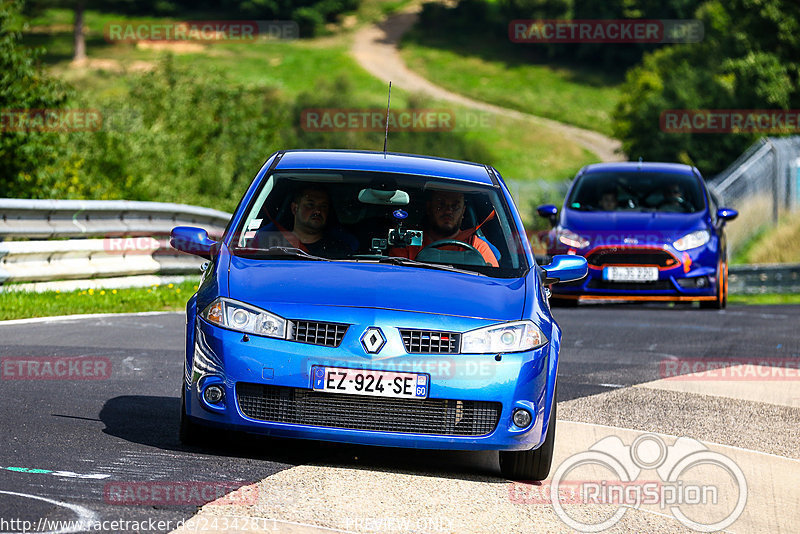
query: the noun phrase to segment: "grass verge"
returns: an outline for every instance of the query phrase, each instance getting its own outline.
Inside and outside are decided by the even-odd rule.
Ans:
[[[557,67],[543,63],[535,63],[521,55],[517,57],[509,53],[509,43],[496,43],[488,39],[469,39],[462,35],[444,32],[431,36],[414,29],[402,41],[401,54],[410,68],[435,83],[450,90],[478,100],[612,135],[611,114],[620,96],[619,87],[620,81],[602,73],[569,67]]]
[[[176,311],[184,309],[187,301],[196,290],[198,281],[188,281],[178,284],[157,285],[145,288],[108,289],[83,290],[66,292],[52,291],[38,293],[10,291],[2,294],[0,301],[0,320],[5,320],[77,314],[108,313],[124,313],[154,311]]]
[[[728,299],[729,304],[744,305],[761,305],[800,304],[800,294],[792,293],[784,293],[782,294],[761,294],[751,295],[729,294]]]

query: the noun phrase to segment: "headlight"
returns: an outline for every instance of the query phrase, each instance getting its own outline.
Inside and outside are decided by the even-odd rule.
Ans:
[[[477,354],[484,353],[503,353],[525,351],[540,347],[548,341],[539,328],[531,321],[518,321],[482,328],[462,334],[461,352]]]
[[[678,251],[683,251],[699,247],[707,243],[710,239],[710,233],[706,230],[699,230],[686,235],[675,241],[673,245]]]
[[[579,249],[588,247],[590,244],[589,240],[571,231],[567,230],[562,230],[559,234],[558,240],[563,244],[570,247]]]
[[[284,339],[286,334],[286,320],[281,317],[255,307],[223,298],[218,298],[213,302],[201,313],[201,317],[213,324],[241,332]]]

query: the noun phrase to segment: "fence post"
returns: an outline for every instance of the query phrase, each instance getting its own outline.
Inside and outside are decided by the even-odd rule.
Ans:
[[[772,180],[772,190],[773,194],[772,205],[772,217],[774,226],[778,224],[779,216],[779,206],[780,200],[779,196],[780,180],[780,173],[779,156],[776,145],[767,137],[766,141],[769,145],[773,156],[774,168]]]

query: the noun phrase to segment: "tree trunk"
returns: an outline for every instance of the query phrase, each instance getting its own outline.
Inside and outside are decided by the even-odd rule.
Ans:
[[[86,45],[84,33],[84,16],[85,2],[82,0],[78,0],[75,5],[74,28],[74,51],[73,62],[78,62],[86,59]]]

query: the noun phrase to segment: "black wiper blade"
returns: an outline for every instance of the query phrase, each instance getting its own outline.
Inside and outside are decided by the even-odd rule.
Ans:
[[[274,246],[266,249],[258,248],[238,247],[236,250],[246,255],[251,255],[264,256],[272,258],[294,258],[317,261],[330,261],[326,258],[312,255],[307,252],[295,247],[279,246]]]
[[[421,262],[407,258],[394,256],[383,257],[378,260],[379,263],[388,263],[398,265],[411,266],[462,273],[480,276],[487,276],[482,273],[463,269],[456,268],[451,265],[440,264]]]

